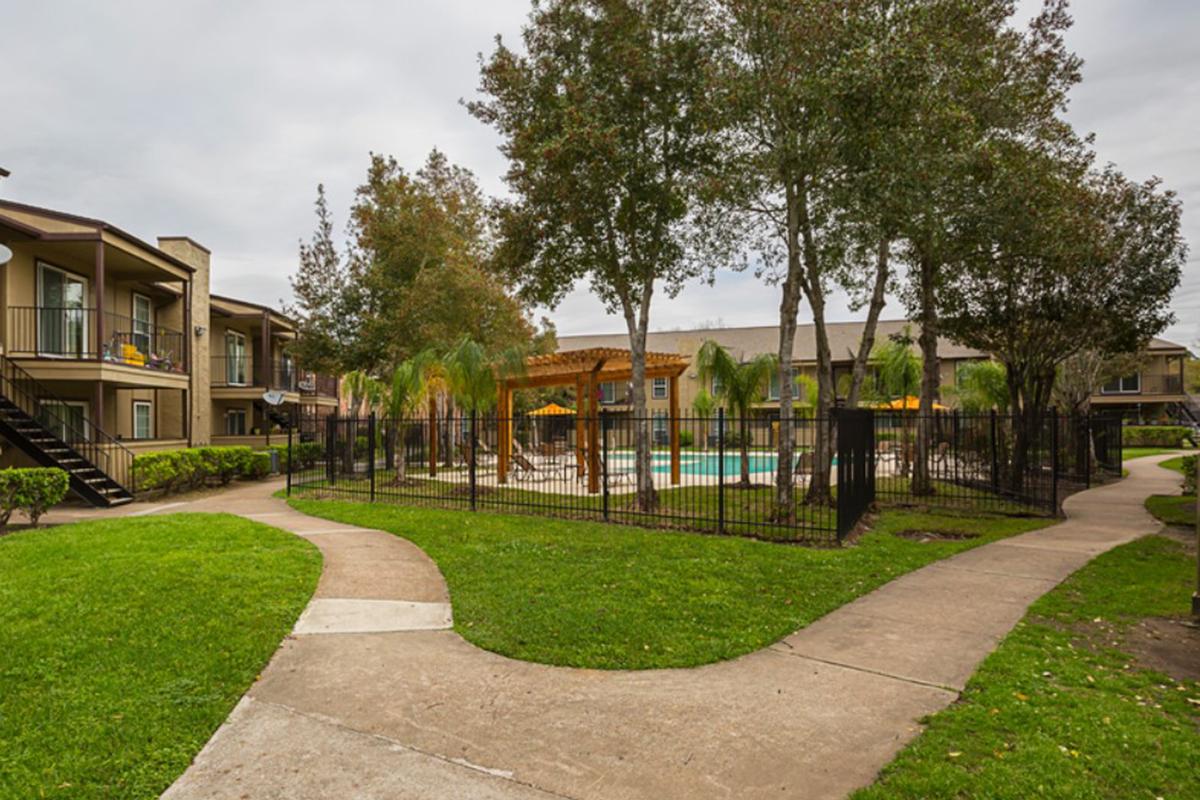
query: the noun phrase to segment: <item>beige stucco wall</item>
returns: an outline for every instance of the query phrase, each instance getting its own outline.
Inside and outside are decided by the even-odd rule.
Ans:
[[[190,342],[191,385],[190,440],[194,447],[210,443],[212,433],[211,420],[211,332],[208,324],[210,313],[210,255],[207,250],[187,238],[159,237],[158,244],[160,249],[192,267],[194,271],[188,287],[191,303],[191,328],[203,326],[203,333],[197,337],[192,329],[184,331],[185,339]]]

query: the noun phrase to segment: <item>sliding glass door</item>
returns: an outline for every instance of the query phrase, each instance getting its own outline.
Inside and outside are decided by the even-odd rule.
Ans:
[[[79,358],[88,355],[88,340],[86,299],[87,295],[87,283],[85,279],[46,264],[38,264],[38,353],[45,355]]]

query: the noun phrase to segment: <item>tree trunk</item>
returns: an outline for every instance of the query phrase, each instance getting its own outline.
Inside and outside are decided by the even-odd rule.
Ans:
[[[921,331],[919,342],[922,358],[922,376],[911,490],[913,495],[920,496],[932,494],[933,488],[929,470],[933,433],[933,405],[937,398],[939,386],[939,366],[937,349],[938,329],[935,288],[934,284],[936,264],[927,250],[921,253],[919,269],[920,315]]]
[[[407,430],[404,426],[401,418],[393,422],[393,430],[392,434],[394,441],[395,474],[394,483],[400,485],[406,481],[407,454]]]
[[[865,379],[867,366],[874,346],[878,320],[886,301],[886,288],[890,273],[889,257],[890,253],[890,239],[881,238],[878,249],[874,285],[868,307],[868,312],[858,350],[853,364],[851,382],[846,400],[846,408],[857,408],[860,401],[862,388]]]
[[[635,449],[635,471],[638,510],[645,513],[657,510],[657,496],[653,479],[650,422],[647,412],[645,386],[645,361],[649,306],[653,290],[653,282],[648,282],[643,286],[636,310],[626,297],[622,304],[630,341],[633,418]]]
[[[800,208],[796,194],[789,184],[787,192],[788,218],[786,235],[787,255],[787,274],[783,282],[781,298],[778,354],[779,368],[779,435],[774,517],[776,521],[789,522],[794,518],[794,409],[793,404],[795,380],[793,360],[794,342],[799,304],[802,297],[802,268],[799,235],[800,227]]]
[[[832,472],[833,444],[836,433],[832,420],[835,401],[835,392],[831,354],[824,317],[824,305],[822,292],[810,292],[810,302],[813,306],[817,361],[818,397],[816,407],[814,460],[812,476],[806,499],[809,504],[828,504],[832,502]]]

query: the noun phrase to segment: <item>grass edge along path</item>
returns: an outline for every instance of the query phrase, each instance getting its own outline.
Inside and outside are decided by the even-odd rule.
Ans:
[[[227,514],[175,514],[83,522],[10,534],[0,539],[0,782],[0,797],[135,798],[156,797],[180,775],[260,673],[315,590],[322,563],[316,547],[293,534]]]
[[[1144,505],[1148,512],[1164,524],[1187,527],[1195,527],[1198,508],[1196,495],[1150,495],[1145,501]],[[1183,464],[1184,455],[1159,462],[1159,467],[1184,474]]]
[[[733,658],[767,646],[850,601],[907,572],[966,549],[1053,523],[1041,518],[979,517],[886,510],[878,516],[873,529],[845,548],[813,548],[728,537],[551,518],[442,510],[292,497],[289,504],[304,513],[343,523],[388,531],[414,542],[437,563],[449,585],[456,632],[477,646],[513,658],[547,664],[605,669],[641,669],[694,666]],[[979,536],[919,541],[896,534],[915,530]]]
[[[925,720],[929,727],[882,771],[876,784],[853,794],[854,800],[890,800],[894,798],[1093,798],[1107,800],[1200,797],[1200,704],[1200,682],[1177,682],[1164,675],[1138,668],[1121,640],[1130,626],[1143,617],[1185,617],[1195,578],[1195,561],[1179,543],[1161,536],[1149,536],[1102,554],[1032,605],[1027,615],[977,670],[957,703]]]

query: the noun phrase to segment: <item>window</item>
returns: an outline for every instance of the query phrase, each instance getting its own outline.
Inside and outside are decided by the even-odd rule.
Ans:
[[[604,382],[600,384],[600,404],[615,404],[617,400],[616,384],[612,382]]]
[[[1136,373],[1131,375],[1122,377],[1109,382],[1103,385],[1101,391],[1102,394],[1135,394],[1140,392],[1140,373]]]
[[[226,383],[230,385],[243,386],[247,384],[247,356],[245,334],[233,331],[227,331],[225,335],[226,359]]]
[[[661,410],[653,412],[652,419],[652,441],[654,445],[658,446],[667,444],[669,440],[668,429],[668,417],[667,412]]]
[[[719,377],[714,375],[711,380],[711,392],[714,397],[719,397],[721,392],[721,383]]]
[[[37,274],[38,280],[37,334],[39,354],[79,358],[88,354],[88,311],[85,307],[88,285],[85,279],[39,261]]]
[[[770,401],[778,401],[780,397],[780,386],[781,377],[778,371],[772,373],[768,387],[766,399]]]
[[[668,385],[667,378],[652,378],[652,399],[666,399],[668,395]]]
[[[134,293],[132,297],[132,306],[133,328],[132,343],[143,355],[150,355],[152,351],[152,340],[153,314],[151,301],[148,297]]]
[[[135,440],[142,439],[149,439],[153,438],[153,426],[152,403],[148,401],[134,401],[133,406],[133,437]]]
[[[229,409],[226,413],[226,435],[239,436],[246,434],[246,411],[243,409]]]
[[[67,444],[91,440],[87,418],[89,405],[83,401],[46,401],[39,403],[38,421],[60,440]]]

